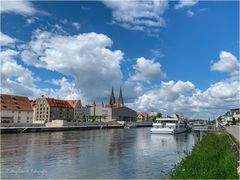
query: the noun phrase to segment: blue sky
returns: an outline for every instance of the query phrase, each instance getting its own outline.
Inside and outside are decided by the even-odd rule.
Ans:
[[[117,97],[119,87],[122,85],[126,104],[136,110],[141,111],[160,111],[164,113],[183,113],[190,117],[211,118],[239,105],[239,36],[238,1],[199,1],[195,0],[181,1],[99,1],[95,2],[79,1],[53,1],[49,2],[41,1],[19,1],[15,2],[1,1],[1,61],[2,65],[1,72],[1,89],[2,93],[25,95],[31,98],[36,98],[42,95],[64,99],[81,99],[84,104],[95,102],[108,102],[111,87],[115,86],[115,93]]]

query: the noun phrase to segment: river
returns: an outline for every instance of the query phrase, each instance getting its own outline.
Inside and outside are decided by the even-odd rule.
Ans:
[[[199,139],[200,133],[185,133],[174,135],[170,135],[150,134],[150,128],[134,128],[130,129],[106,129],[96,130],[74,131],[56,132],[48,133],[4,134],[1,135],[1,178],[5,179],[8,178],[20,179],[47,178],[67,179],[72,178],[96,179],[98,178],[105,179],[120,179],[135,178],[133,179],[167,178],[169,173],[174,167],[175,164],[181,161],[186,152],[191,150],[193,146]]]

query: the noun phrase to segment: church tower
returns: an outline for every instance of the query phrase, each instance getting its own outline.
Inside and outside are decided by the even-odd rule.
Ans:
[[[115,101],[114,90],[112,86],[112,90],[110,98],[109,105],[113,106],[115,103]]]
[[[119,107],[123,107],[124,105],[123,97],[122,92],[122,88],[120,87],[119,95],[118,100],[118,105]]]

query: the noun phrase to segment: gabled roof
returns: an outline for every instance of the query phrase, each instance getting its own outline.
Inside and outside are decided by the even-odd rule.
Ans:
[[[54,107],[68,108],[72,108],[72,106],[65,100],[60,100],[52,98],[46,98],[47,102],[48,102],[49,106]]]
[[[74,108],[78,107],[79,104],[81,107],[81,101],[79,100],[66,100],[70,105],[73,109]]]
[[[146,112],[138,112],[137,115],[140,115],[146,118],[148,117],[148,113]]]
[[[31,107],[34,108],[37,104],[39,100],[40,99],[35,99],[37,100],[30,100]]]
[[[32,107],[28,98],[28,97],[21,96],[9,95],[5,94],[1,94],[1,110],[9,110],[26,111],[33,111],[32,108]]]

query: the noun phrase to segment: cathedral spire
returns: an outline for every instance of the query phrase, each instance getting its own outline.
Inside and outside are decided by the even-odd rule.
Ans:
[[[118,100],[118,104],[120,107],[124,106],[124,104],[122,92],[122,88],[120,87],[119,95]]]
[[[112,90],[109,103],[111,106],[115,104],[115,101],[114,90],[112,86]]]

